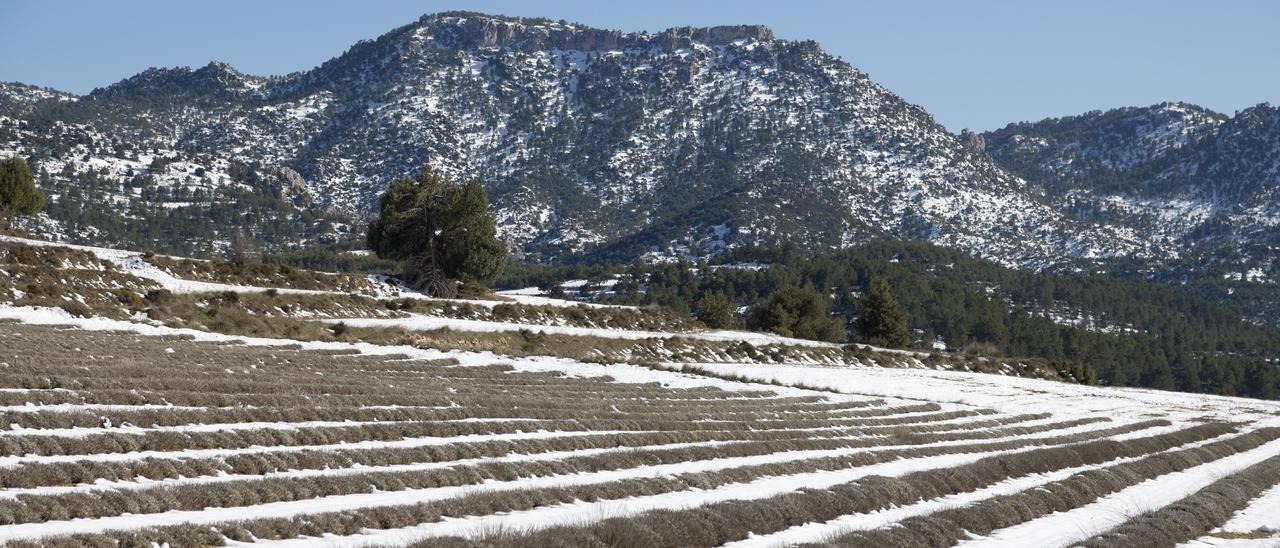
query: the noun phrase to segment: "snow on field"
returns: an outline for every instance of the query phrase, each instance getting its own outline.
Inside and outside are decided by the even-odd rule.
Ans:
[[[395,423],[386,421],[306,421],[297,423],[279,422],[243,422],[172,426],[138,427],[130,425],[94,427],[44,428],[12,428],[8,430],[0,430],[0,438],[20,436],[47,436],[84,437],[106,433],[119,434],[144,435],[150,432],[218,432],[257,429],[286,430],[295,430],[307,428],[338,427],[345,427],[365,425],[386,425]],[[86,406],[86,410],[92,410],[92,406]]]
[[[371,530],[349,537],[306,538],[264,543],[271,546],[299,546],[401,545],[428,538],[447,536],[478,537],[495,530],[511,530],[525,532],[556,526],[637,514],[649,510],[690,508],[727,500],[754,500],[803,489],[821,489],[849,482],[872,475],[897,476],[913,472],[967,464],[986,457],[1023,451],[1018,450],[952,454],[921,458],[905,458],[885,463],[837,470],[830,470],[764,478],[749,482],[732,484],[705,490],[694,490],[595,502],[582,501],[529,510],[458,520],[448,520],[392,530]],[[560,482],[553,477],[550,485],[567,485]],[[0,527],[0,539],[6,539],[4,527]],[[679,468],[680,473],[695,471]]]
[[[1236,512],[1229,520],[1214,532],[1189,542],[1181,544],[1178,548],[1192,548],[1208,546],[1222,546],[1234,548],[1274,548],[1280,545],[1280,484],[1264,492],[1241,511]]]
[[[1048,547],[1063,546],[1106,531],[1123,523],[1133,516],[1171,504],[1213,483],[1223,477],[1280,454],[1280,439],[1253,449],[1181,471],[1163,475],[1101,498],[1094,502],[1068,511],[1051,514],[1011,527],[996,530],[990,536],[977,538],[958,544],[963,548],[976,548],[1018,546],[1035,546]]]
[[[615,382],[632,383],[657,383],[670,388],[715,387],[732,391],[755,391],[761,389],[760,385],[618,363],[600,364],[548,356],[530,356],[516,359],[488,352],[444,351],[416,347],[321,341],[303,341],[226,335],[185,328],[177,328],[98,317],[81,318],[55,308],[16,306],[0,304],[0,319],[9,319],[37,325],[67,325],[94,331],[125,331],[148,335],[188,335],[199,341],[234,342],[262,346],[281,346],[300,345],[303,349],[357,351],[364,354],[379,355],[403,354],[413,359],[456,359],[463,365],[485,365],[497,363],[512,366],[516,371],[533,372],[556,372],[571,376],[590,377],[611,377]],[[801,388],[768,387],[781,396],[834,396],[833,394]],[[857,401],[869,399],[855,396],[834,397],[837,401]]]
[[[1280,533],[1280,484],[1265,492],[1245,509],[1235,514],[1221,529],[1230,532],[1248,532],[1263,530]]]
[[[539,333],[575,336],[586,336],[616,339],[639,340],[655,338],[671,338],[675,337],[722,342],[746,342],[756,345],[780,344],[785,345],[832,348],[838,346],[830,343],[784,337],[765,333],[719,330],[674,333],[668,332],[538,325],[504,322],[447,318],[414,314],[401,318],[360,318],[319,320],[328,323],[342,323],[356,327],[397,327],[413,330],[427,330],[446,329],[475,332],[513,332],[528,331]]]
[[[1201,548],[1209,546],[1231,548],[1275,548],[1280,545],[1280,534],[1242,537],[1216,536],[1212,534],[1188,542],[1177,545],[1177,548]]]
[[[127,250],[70,244],[0,235],[0,241],[36,246],[63,247],[87,252],[102,260],[108,261],[126,273],[155,282],[161,287],[176,293],[261,292],[273,289],[282,293],[320,295],[326,294],[345,295],[349,293],[338,291],[298,289],[229,284],[183,279],[145,261],[142,253]],[[504,300],[458,299],[441,299],[428,296],[417,290],[404,285],[393,278],[382,275],[368,275],[369,290],[379,298],[407,298],[472,304],[491,308],[504,302],[533,305],[565,307],[583,306],[596,308],[613,307],[617,305],[604,305],[551,298],[535,295],[526,290],[497,292]]]
[[[277,471],[258,475],[238,474],[227,474],[159,480],[134,481],[124,480],[101,480],[91,484],[29,488],[11,488],[0,490],[0,499],[14,498],[23,495],[42,495],[80,493],[108,490],[134,490],[197,484],[206,484],[265,479],[324,477],[378,473],[421,471],[482,464],[552,461],[568,458],[595,456],[633,451],[723,446],[743,442],[725,441],[710,441],[706,442],[658,444],[654,445],[580,449],[568,451],[555,451],[533,454],[515,454],[497,457],[484,457],[395,465]]]
[[[48,246],[68,248],[87,252],[102,260],[110,262],[125,273],[155,282],[161,287],[176,293],[196,293],[234,291],[239,292],[258,292],[267,291],[268,287],[234,285],[181,279],[146,261],[141,253],[117,249],[59,243],[0,235],[0,241],[4,241],[36,246]],[[280,288],[276,288],[280,293],[303,294],[328,294],[336,292]]]
[[[303,546],[396,545],[444,536],[478,537],[501,529],[521,533],[662,509],[682,509],[731,500],[755,500],[805,489],[823,489],[873,475],[891,476],[959,466],[989,457],[1066,444],[1059,436],[1103,437],[1116,441],[1163,436],[1205,421],[1234,422],[1242,432],[1280,424],[1280,402],[1148,390],[1085,386],[1013,376],[927,369],[791,364],[697,363],[700,374],[682,373],[683,362],[650,366],[590,363],[549,356],[510,357],[497,354],[331,341],[311,341],[235,336],[130,321],[73,316],[62,309],[0,305],[0,319],[94,331],[120,331],[152,336],[187,335],[196,341],[241,343],[251,347],[297,346],[305,350],[352,351],[369,356],[401,355],[409,360],[456,360],[458,369],[418,378],[421,389],[440,390],[446,398],[390,401],[414,405],[354,404],[361,409],[456,409],[431,423],[447,425],[443,430],[404,430],[403,438],[302,439],[255,444],[148,446],[114,452],[49,451],[0,456],[0,468],[15,474],[29,465],[105,464],[125,466],[149,460],[228,459],[250,455],[413,450],[482,442],[548,444],[544,452],[479,454],[465,450],[437,460],[392,460],[246,472],[149,478],[130,476],[74,484],[40,483],[0,491],[0,500],[18,504],[30,497],[98,494],[111,491],[143,495],[147,490],[269,480],[314,482],[364,474],[403,474],[477,466],[517,466],[528,463],[577,462],[635,451],[687,450],[692,457],[509,476],[455,485],[428,483],[375,492],[339,490],[311,498],[266,498],[255,504],[234,501],[208,506],[167,506],[150,512],[0,526],[0,541],[179,524],[206,524],[415,504],[491,492],[585,486],[777,465],[786,471],[693,488],[537,506],[527,510],[461,517],[345,536],[302,537],[254,543]],[[1222,459],[1141,482],[1071,510],[1043,516],[966,541],[967,546],[1062,546],[1114,528],[1136,514],[1174,502],[1221,478],[1280,453],[1280,439]],[[726,425],[750,415],[745,437],[728,439],[693,437],[594,447],[593,436],[666,435],[650,423],[613,423],[609,412],[579,420],[577,387],[558,375],[518,376],[530,373],[554,373],[575,380],[606,377],[630,390],[719,388],[731,392],[721,399],[681,393],[694,408],[766,391],[774,392],[755,399],[765,406],[774,398],[804,397],[806,403],[786,412],[698,415],[666,429],[738,435]],[[13,426],[0,432],[0,441],[38,435],[77,438],[101,434],[218,433],[402,425],[402,414],[382,420],[331,420],[333,415],[297,417],[294,422],[248,417],[239,422],[140,427],[126,424],[95,428],[48,421],[49,428],[22,428],[22,420],[35,412],[129,413],[133,412],[198,411],[205,407],[95,403],[21,404],[25,400],[66,402],[93,390],[89,387],[47,390],[59,399],[43,399],[41,390],[12,387],[0,390],[19,404],[0,406]],[[904,519],[1038,487],[1090,469],[1139,460],[1144,454],[1087,466],[999,478],[975,490],[753,535],[730,546],[764,546],[819,541],[850,530],[890,526]],[[721,331],[678,333],[533,325],[412,315],[403,318],[325,320],[354,326],[483,332],[537,331],[543,333],[632,340],[673,337],[749,343],[825,345],[768,335]],[[519,392],[552,378],[569,397],[552,405],[572,409],[573,427],[554,427],[515,408],[469,414],[468,408],[443,405],[454,400],[435,380],[456,373],[462,379],[478,378],[473,390],[500,390],[505,403],[509,379]],[[131,252],[80,247],[128,272],[175,291],[266,290],[177,279]],[[1280,486],[1269,489],[1220,527],[1220,533],[1255,534],[1280,528]],[[837,441],[831,445],[760,445],[738,454],[729,450],[790,419],[802,422],[783,426],[791,436]],[[834,470],[794,465],[810,461],[894,451],[894,460]],[[1209,534],[1185,546],[1276,546],[1273,538],[1227,539]],[[549,305],[527,291],[505,295],[517,302]],[[1182,449],[1240,434],[1236,432],[1183,444]],[[327,398],[331,386],[319,381],[317,394]],[[511,373],[478,368],[506,364]],[[919,457],[908,452],[927,448],[936,454]],[[609,395],[622,386],[602,383]],[[1130,432],[1105,430],[1139,424]],[[1171,424],[1144,422],[1164,418]]]
[[[498,295],[520,304],[558,306],[562,307],[583,306],[595,308],[622,307],[617,305],[608,305],[553,298],[544,296],[544,292],[541,289],[534,287],[520,289],[497,291]]]
[[[752,536],[743,540],[725,544],[723,548],[769,548],[806,543],[817,543],[850,531],[874,529],[891,525],[908,518],[971,504],[994,497],[1012,494],[1064,479],[1081,472],[1139,460],[1145,457],[1127,457],[1112,460],[1108,462],[1061,469],[1046,473],[1035,473],[1007,479],[977,490],[923,501],[909,505],[889,508],[867,513],[850,514],[825,522],[804,524],[770,534]],[[1228,434],[1217,438],[1189,443],[1162,452],[1167,453],[1198,446],[1232,436]],[[1151,429],[1136,432],[1140,435],[1153,435]],[[1109,439],[1121,440],[1122,436],[1114,436]]]
[[[1048,412],[1064,416],[1101,414],[1105,416],[1139,418],[1164,418],[1176,421],[1190,421],[1205,418],[1263,421],[1267,424],[1280,423],[1280,402],[1254,399],[1142,389],[1089,386],[1011,376],[936,370],[865,367],[832,367],[784,364],[721,364],[709,363],[698,366],[716,374],[735,375],[763,382],[774,382],[789,386],[825,389],[852,395],[933,401],[978,406],[1006,412]]]

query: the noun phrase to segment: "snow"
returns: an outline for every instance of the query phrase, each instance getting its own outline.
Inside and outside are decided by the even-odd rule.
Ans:
[[[1251,501],[1247,507],[1235,513],[1218,531],[1237,533],[1251,533],[1261,531],[1271,532],[1273,537],[1280,536],[1280,484],[1265,491],[1258,497]],[[1280,539],[1272,538],[1270,542],[1280,545]]]
[[[18,436],[31,436],[36,435],[45,436],[84,437],[101,434],[119,434],[142,435],[152,432],[218,432],[255,429],[280,430],[295,430],[303,428],[332,427],[351,427],[365,425],[379,425],[396,424],[401,421],[305,421],[296,423],[282,422],[254,422],[199,424],[172,426],[141,427],[122,425],[114,427],[108,425],[104,427],[31,428],[0,430],[0,438]],[[2,463],[5,457],[0,457]]]
[[[127,274],[153,281],[161,287],[175,293],[206,293],[232,291],[237,292],[261,292],[274,289],[282,293],[299,294],[336,294],[336,292],[236,285],[189,280],[178,278],[158,267],[146,261],[141,253],[108,248],[65,244],[0,235],[0,241],[5,241],[36,246],[52,246],[63,247],[87,252],[102,260],[108,261]]]
[[[1064,546],[1103,532],[1120,525],[1132,516],[1171,504],[1208,486],[1223,477],[1280,454],[1280,439],[1253,449],[1181,471],[1163,475],[1101,498],[1094,502],[1068,511],[1051,514],[1015,526],[997,530],[987,537],[980,537],[957,544],[962,548],[976,548],[1014,546],[1036,546],[1047,547]]]
[[[162,288],[178,293],[262,292],[272,290],[288,294],[313,295],[346,295],[350,292],[319,290],[311,290],[217,283],[182,279],[146,261],[142,253],[110,248],[69,244],[4,235],[0,235],[0,241],[10,242],[36,246],[56,246],[88,252],[100,259],[109,262],[125,273],[154,282]],[[395,279],[380,275],[369,275],[370,289],[380,298],[411,298],[435,301],[472,304],[491,308],[504,302],[513,302],[521,304],[572,307],[580,306],[599,307],[613,306],[554,299],[532,295],[523,290],[498,294],[506,300],[501,301],[472,299],[441,299],[427,296],[419,291],[401,284]]]
[[[401,545],[427,538],[446,536],[477,537],[494,530],[503,529],[526,532],[559,525],[565,525],[629,515],[657,509],[683,509],[729,500],[754,500],[803,489],[823,489],[873,475],[896,476],[918,471],[964,465],[987,457],[1033,450],[1036,446],[1017,450],[948,454],[922,458],[903,458],[888,462],[837,470],[828,470],[763,478],[743,483],[730,484],[706,490],[697,489],[647,496],[592,502],[582,501],[529,510],[460,519],[454,519],[391,530],[370,530],[348,537],[305,538],[268,542],[271,546]],[[707,467],[700,462],[650,467],[651,468],[672,467],[671,473],[686,473],[720,467]],[[567,483],[552,476],[550,483],[539,477],[531,483],[547,486],[576,485],[577,476]],[[771,461],[758,456],[717,461],[739,460],[750,463]],[[0,526],[0,539],[4,538],[4,528]],[[487,487],[492,488],[499,484],[491,483]],[[632,477],[623,470],[622,476]]]
[[[1048,412],[1058,416],[1086,416],[1097,415],[1133,418],[1165,418],[1175,422],[1194,421],[1210,418],[1233,421],[1250,420],[1268,424],[1280,421],[1280,402],[1245,398],[1171,392],[1145,389],[1090,386],[1012,376],[926,369],[863,367],[830,367],[788,364],[732,364],[708,363],[698,366],[716,374],[736,375],[763,382],[776,382],[783,385],[833,390],[842,394],[945,402],[1015,413]]]
[[[908,518],[971,504],[995,497],[1012,494],[1064,479],[1081,472],[1141,460],[1144,456],[1115,459],[1107,462],[1060,469],[1045,473],[1035,473],[1017,477],[1012,477],[977,490],[921,501],[915,504],[887,508],[867,513],[850,514],[825,522],[818,523],[812,522],[764,535],[754,535],[744,540],[724,544],[724,548],[768,548],[806,543],[817,543],[851,531],[874,529],[888,526]],[[1162,451],[1166,453],[1199,446],[1235,435],[1226,434],[1218,437],[1187,444]],[[1150,435],[1155,433],[1144,429],[1140,435]],[[1121,436],[1113,436],[1108,439],[1121,440]]]
[[[352,350],[371,355],[403,354],[413,359],[455,359],[462,365],[480,365],[503,364],[512,366],[516,371],[551,372],[580,377],[609,377],[618,383],[655,383],[674,388],[715,387],[731,391],[758,391],[759,385],[662,370],[622,363],[598,364],[548,356],[531,356],[515,359],[487,352],[443,351],[415,347],[342,342],[304,341],[226,335],[185,328],[175,328],[99,317],[87,318],[76,317],[59,308],[16,306],[0,303],[0,319],[11,319],[38,325],[70,325],[82,329],[100,331],[123,331],[149,335],[188,335],[199,341],[234,341],[256,346],[281,346],[300,345],[303,349],[322,350]],[[768,387],[782,397],[822,395],[831,398],[832,394],[800,388]],[[862,401],[866,398],[850,396],[835,396],[835,401]]]
[[[697,367],[725,378],[681,373],[681,362],[646,365],[589,363],[549,356],[508,357],[487,352],[445,351],[412,347],[232,336],[123,320],[75,317],[60,309],[0,305],[0,317],[29,323],[155,335],[190,335],[199,341],[238,341],[248,345],[273,346],[300,344],[303,349],[353,350],[370,355],[404,354],[409,359],[456,359],[459,367],[504,364],[519,372],[550,372],[579,377],[609,377],[618,383],[655,383],[674,388],[715,387],[730,391],[767,389],[782,397],[822,395],[825,402],[873,402],[886,408],[922,402],[938,403],[944,410],[994,410],[998,415],[976,415],[932,421],[931,412],[912,411],[890,415],[906,424],[929,424],[960,433],[989,418],[1011,419],[1009,424],[986,431],[1033,426],[1056,427],[1040,432],[981,439],[952,439],[930,443],[787,451],[479,483],[473,485],[338,495],[257,505],[0,526],[0,542],[59,534],[192,523],[197,524],[409,504],[483,492],[580,485],[911,448],[965,446],[962,451],[843,469],[790,474],[709,488],[593,502],[580,501],[515,512],[451,519],[392,530],[366,530],[357,535],[265,541],[281,545],[398,544],[449,535],[473,537],[502,528],[524,531],[661,509],[680,509],[721,501],[758,499],[805,488],[824,488],[872,475],[895,475],[961,465],[981,458],[1042,448],[1050,438],[1164,418],[1172,423],[1107,437],[1117,441],[1166,434],[1206,420],[1241,422],[1243,430],[1280,425],[1280,402],[1136,389],[1085,386],[1006,375],[913,368],[787,364],[697,363]],[[1280,453],[1280,440],[1243,453],[1143,482],[1075,509],[1046,516],[966,542],[970,546],[1019,545],[1062,546],[1116,526],[1130,515],[1174,502],[1232,473]],[[379,472],[403,472],[479,464],[552,460],[634,450],[720,445],[737,442],[697,442],[639,447],[619,447],[458,459],[453,461],[281,471],[258,476],[229,475],[148,480],[99,481],[91,484],[0,490],[0,500],[27,495],[65,494],[276,478],[313,478]],[[413,438],[391,441],[365,441],[305,446],[269,446],[75,455],[15,455],[0,458],[0,469],[39,463],[136,461],[149,458],[220,458],[270,452],[422,447],[491,440],[549,439],[646,432],[567,430]],[[973,491],[746,538],[734,546],[764,546],[821,540],[847,530],[888,526],[905,518],[1037,487],[1086,470],[1135,459],[1121,459],[1108,463],[1011,478]],[[420,330],[443,329],[477,332],[529,331],[575,336],[633,340],[680,337],[714,341],[834,346],[769,335],[729,331],[667,332],[534,325],[410,315],[404,318],[323,320],[365,327],[394,326]],[[0,432],[0,438],[32,435],[87,436],[104,433],[213,432],[252,428],[283,429],[354,426],[373,422],[325,421],[282,421],[146,427],[16,428]],[[177,279],[131,252],[78,246],[124,270],[176,291],[266,290]],[[1221,527],[1224,532],[1248,533],[1280,527],[1280,485],[1265,492]],[[203,409],[149,405],[52,404],[0,406],[18,418],[28,412],[101,412],[158,409]],[[1228,540],[1209,535],[1186,545],[1263,546],[1274,539]],[[504,298],[571,306],[579,303],[546,299],[534,289],[507,291]],[[527,421],[536,428],[534,419],[511,416],[451,419],[455,422]],[[883,437],[872,426],[866,431],[833,439],[874,441]],[[808,430],[838,430],[847,425],[836,412],[828,423]],[[1023,448],[995,451],[991,444],[1023,439]],[[1063,428],[1067,420],[1108,418]]]
[[[639,340],[657,338],[683,338],[727,342],[746,342],[756,345],[780,344],[812,347],[835,348],[836,344],[790,338],[763,333],[721,330],[711,330],[692,332],[664,332],[564,326],[551,326],[491,321],[460,319],[411,314],[402,318],[354,318],[317,320],[329,323],[342,323],[355,327],[396,327],[413,330],[429,330],[446,329],[475,332],[511,332],[530,331],[536,333],[576,336],[586,336],[616,339]]]
[[[212,476],[186,477],[158,480],[132,481],[124,480],[114,481],[101,479],[91,484],[26,488],[7,488],[0,491],[0,499],[9,499],[24,495],[43,495],[92,492],[102,490],[135,490],[196,484],[209,484],[263,479],[325,477],[375,473],[411,472],[482,464],[545,461],[636,451],[721,446],[744,442],[736,441],[708,441],[706,442],[676,443],[639,446],[624,446],[563,451],[551,451],[533,454],[513,454],[497,457],[482,457],[451,460],[379,466],[359,465],[346,468],[329,468],[277,471],[258,475],[238,474],[221,474]],[[340,445],[340,449],[348,449],[350,444]]]
[[[0,526],[0,542],[58,534],[94,532],[120,528],[138,528],[186,523],[199,524],[241,519],[247,515],[257,518],[296,516],[300,514],[408,504],[465,496],[472,493],[594,484],[631,479],[715,470],[750,465],[865,452],[867,447],[830,450],[796,451],[665,464],[596,472],[526,478],[469,485],[328,496],[296,501],[277,502],[232,508],[209,508],[198,511],[170,511],[159,513]],[[854,468],[770,477],[742,484],[734,484],[710,490],[691,490],[661,495],[595,503],[580,503],[470,519],[427,524],[382,534],[361,535],[360,542],[379,543],[402,542],[414,537],[438,536],[479,527],[515,522],[525,527],[543,527],[596,516],[602,506],[631,513],[658,508],[686,507],[722,500],[761,498],[802,488],[822,488],[849,482],[868,475],[899,475],[913,471],[965,464],[990,456],[1033,450],[1038,446],[1029,445],[1019,450],[960,453],[918,458],[909,458]],[[280,543],[284,545],[313,545],[314,539],[294,539]],[[189,453],[219,453],[231,450],[196,450]],[[530,514],[537,516],[527,524],[520,518]],[[886,451],[893,447],[875,447],[871,451]],[[361,444],[344,444],[344,448]]]

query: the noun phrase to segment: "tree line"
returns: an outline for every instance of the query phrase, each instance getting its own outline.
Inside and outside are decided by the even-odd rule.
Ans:
[[[751,329],[763,327],[751,320],[770,308],[772,296],[787,288],[809,288],[828,304],[831,316],[843,322],[843,330],[853,341],[885,343],[859,325],[869,295],[886,290],[872,280],[882,279],[894,302],[900,303],[910,336],[907,346],[927,350],[939,339],[952,351],[968,348],[1014,356],[1029,356],[1096,372],[1098,383],[1268,398],[1280,395],[1280,374],[1272,357],[1280,354],[1280,328],[1243,322],[1237,313],[1160,284],[1103,276],[1046,274],[1006,268],[951,249],[913,241],[878,241],[815,257],[792,246],[733,249],[711,264],[693,262],[559,265],[553,266],[511,264],[497,282],[500,287],[540,286],[554,291],[559,282],[571,279],[618,280],[607,292],[599,292],[591,298],[615,304],[661,305],[703,317],[702,300],[713,298],[749,312],[738,320]]]

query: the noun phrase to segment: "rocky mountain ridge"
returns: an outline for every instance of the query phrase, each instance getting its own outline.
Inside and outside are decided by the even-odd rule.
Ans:
[[[385,184],[425,163],[486,183],[503,238],[514,252],[534,261],[712,256],[731,246],[791,242],[819,252],[884,237],[929,240],[1008,265],[1064,271],[1122,270],[1140,272],[1211,256],[1202,241],[1136,221],[1160,215],[1099,206],[1112,194],[1080,191],[1085,181],[1198,148],[1201,134],[1219,134],[1235,120],[1185,105],[1148,121],[1152,128],[1125,148],[1081,134],[1079,141],[1098,143],[1088,151],[1057,145],[1050,131],[1005,131],[956,137],[929,116],[810,41],[779,40],[764,26],[678,28],[656,33],[627,33],[556,21],[451,12],[430,15],[365,42],[314,69],[283,76],[249,76],[217,61],[199,69],[151,69],[82,97],[18,85],[0,86],[0,153],[28,156],[53,198],[47,219],[29,228],[44,235],[116,245],[211,253],[242,227],[275,249],[356,236]]]
[[[1178,284],[1194,284],[1217,280],[1202,289],[1218,300],[1238,301],[1250,309],[1271,311],[1256,317],[1269,319],[1276,310],[1280,214],[1280,110],[1265,103],[1228,116],[1185,103],[1166,103],[1143,108],[1127,108],[1011,125],[983,136],[993,157],[1012,172],[1043,184],[1051,201],[1078,219],[1101,219],[1137,229],[1178,252],[1178,256],[1111,266],[1115,269]]]

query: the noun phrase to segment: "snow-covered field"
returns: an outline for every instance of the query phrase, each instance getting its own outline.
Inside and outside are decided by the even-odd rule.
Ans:
[[[227,335],[142,321],[74,316],[58,308],[0,305],[0,538],[71,546],[118,542],[161,545],[264,544],[307,546],[492,545],[778,546],[811,543],[842,545],[1109,546],[1280,546],[1280,402],[1086,386],[1011,376],[911,368],[837,367],[808,364],[670,363],[641,365],[339,341],[308,341]],[[529,329],[527,325],[414,316],[384,320],[344,319],[350,325],[477,331]],[[94,254],[174,291],[222,291],[132,263],[137,254],[93,249]],[[1222,491],[1234,494],[1198,526],[1163,521],[1169,507],[1210,508],[1201,502]],[[667,333],[542,326],[543,332],[617,338],[664,337]],[[695,336],[760,344],[779,342],[763,335],[713,332]],[[1152,526],[1167,534],[1154,543],[1135,532]]]

